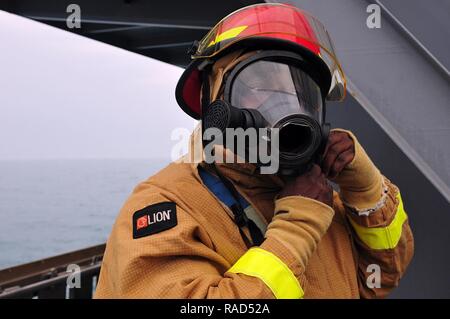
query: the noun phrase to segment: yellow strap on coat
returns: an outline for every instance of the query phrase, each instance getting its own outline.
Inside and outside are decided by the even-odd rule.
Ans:
[[[296,277],[286,264],[285,264],[275,255],[268,251],[255,247],[248,250],[227,272],[240,273],[261,279],[271,290],[277,299],[298,299],[303,297],[304,293]]]
[[[402,233],[402,228],[403,224],[407,218],[407,214],[404,210],[403,203],[401,198],[400,193],[397,194],[398,204],[396,214],[391,224],[386,227],[373,228],[369,228],[365,227],[359,225],[350,218],[351,223],[358,236],[369,248],[377,250],[388,249],[392,249],[396,247],[401,237]]]

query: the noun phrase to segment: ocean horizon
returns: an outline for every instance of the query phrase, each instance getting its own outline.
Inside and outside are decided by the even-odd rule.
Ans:
[[[116,217],[125,201],[137,184],[146,179],[170,163],[170,160],[160,159],[50,159],[48,160],[0,160],[0,269],[6,268],[103,243],[106,241]]]

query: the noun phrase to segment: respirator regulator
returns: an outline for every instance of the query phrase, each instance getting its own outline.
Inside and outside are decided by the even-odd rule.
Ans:
[[[274,154],[274,147],[278,148],[278,174],[290,176],[298,175],[309,169],[313,163],[318,163],[325,147],[329,132],[329,124],[325,122],[325,99],[326,93],[320,87],[314,71],[298,54],[284,51],[263,51],[252,56],[236,65],[224,79],[223,88],[223,98],[212,102],[203,109],[202,116],[202,129],[204,133],[209,128],[219,129],[225,137],[227,128],[235,129],[240,128],[246,130],[250,128],[256,129],[258,133],[257,145],[246,145],[245,149],[246,155],[257,154],[261,141],[268,141],[268,151]],[[230,141],[224,138],[223,143],[225,147],[229,146]],[[260,166],[267,165],[258,160],[256,164]],[[267,132],[262,137],[260,132]]]

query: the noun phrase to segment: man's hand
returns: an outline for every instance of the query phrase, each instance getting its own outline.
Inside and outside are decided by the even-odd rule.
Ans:
[[[311,170],[302,175],[298,176],[295,180],[288,182],[279,194],[279,198],[290,196],[302,196],[317,200],[331,207],[332,207],[333,203],[333,191],[321,169],[318,165],[314,165]]]
[[[347,165],[352,162],[355,155],[355,148],[354,143],[350,136],[346,132],[338,131],[331,131],[329,137],[328,142],[325,149],[322,162],[322,170],[326,177],[330,179],[336,178]]]
[[[340,188],[340,197],[346,205],[360,211],[374,207],[379,201],[382,195],[383,189],[383,178],[379,171],[370,159],[352,132],[339,129],[331,131],[329,138],[324,154],[322,162],[322,169],[327,178],[338,184]]]

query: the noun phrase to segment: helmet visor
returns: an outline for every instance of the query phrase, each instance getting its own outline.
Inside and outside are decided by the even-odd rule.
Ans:
[[[242,40],[256,37],[289,41],[300,46],[316,55],[326,63],[332,77],[332,82],[327,99],[332,100],[342,100],[345,96],[345,77],[335,53],[333,45],[327,31],[321,22],[306,12],[290,5],[270,3],[272,4],[259,4],[246,7],[234,12],[223,19],[201,40],[196,51],[193,55],[193,59],[213,57],[226,48]]]
[[[272,127],[276,127],[280,120],[292,115],[302,114],[312,118],[322,124],[322,96],[320,88],[314,80],[297,66],[279,62],[263,60],[258,60],[243,68],[232,80],[229,102],[235,107],[257,109]]]

